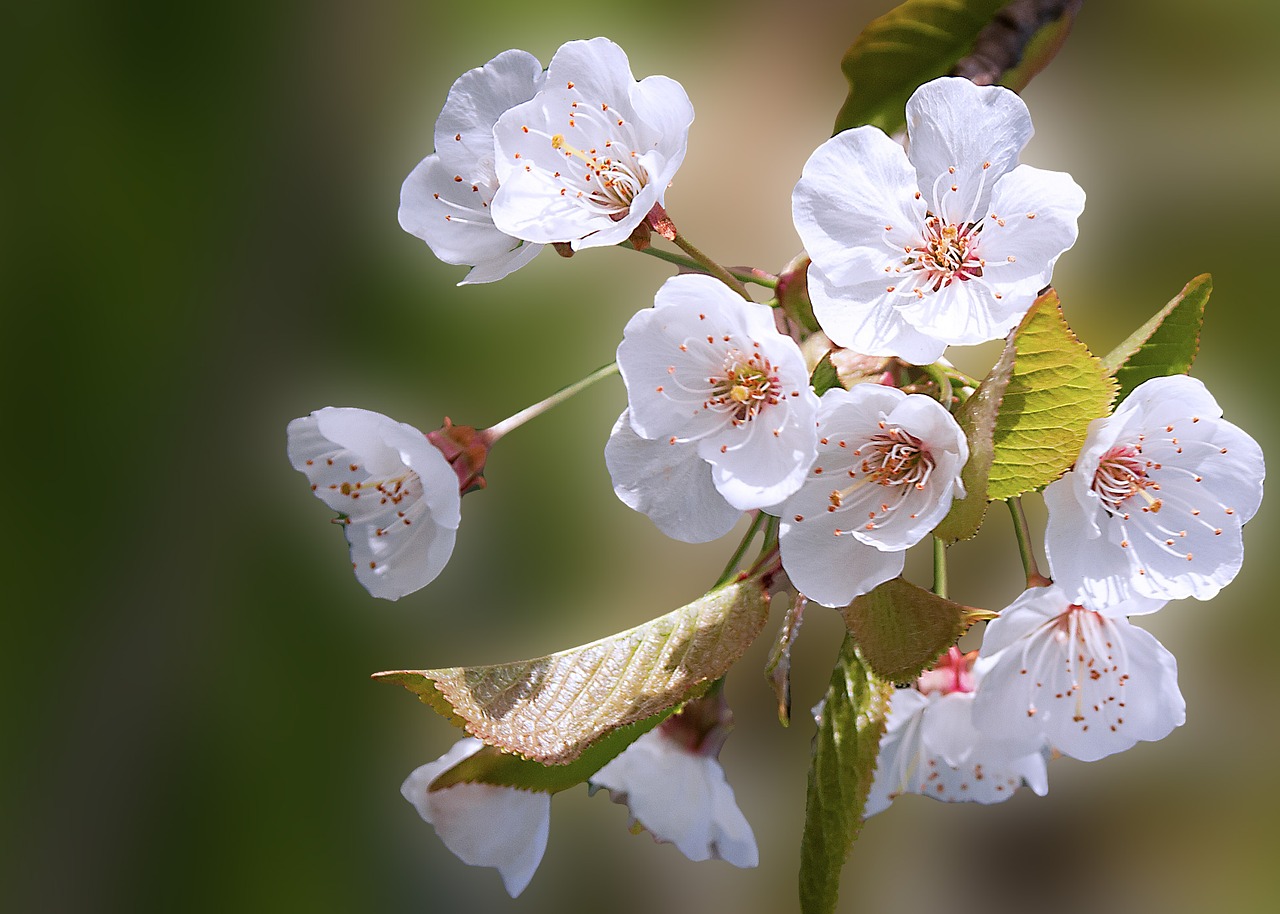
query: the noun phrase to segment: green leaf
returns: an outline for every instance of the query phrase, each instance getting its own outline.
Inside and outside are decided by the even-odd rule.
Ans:
[[[577,759],[590,746],[618,728],[642,721],[685,701],[700,687],[722,676],[738,660],[762,630],[768,616],[768,593],[758,576],[727,585],[686,606],[624,632],[579,647],[532,660],[485,666],[377,673],[373,678],[403,685],[451,721],[489,745],[546,765],[565,765]]]
[[[1065,323],[1056,293],[1051,289],[1035,301],[1013,335],[1015,358],[1012,374],[999,407],[993,437],[994,450],[987,494],[990,500],[1007,499],[1043,485],[1057,478],[1076,460],[1090,421],[1108,413],[1116,384]]]
[[[837,903],[840,871],[862,825],[862,813],[873,778],[880,739],[885,726],[892,686],[879,681],[859,659],[852,636],[845,636],[818,719],[809,774],[799,880],[800,907],[803,914],[832,914]]]
[[[833,363],[829,350],[816,365],[811,375],[810,383],[819,398],[829,390],[841,386],[836,367]]]
[[[564,765],[544,765],[487,745],[438,776],[430,785],[430,790],[435,791],[460,783],[481,783],[554,793],[568,789],[583,783],[643,735],[654,728],[677,709],[672,707],[642,721],[616,729],[589,747],[574,761]]]
[[[874,125],[891,134],[905,126],[905,102],[919,85],[947,73],[971,48],[978,33],[1009,0],[909,0],[868,24],[844,55],[840,66],[850,85],[849,93],[836,120],[833,133],[865,124]]]
[[[860,655],[877,677],[890,682],[902,682],[915,679],[958,639],[966,627],[966,608],[912,584],[899,577],[888,581],[856,599],[841,611],[848,629],[858,646]]]
[[[947,515],[934,531],[934,535],[949,544],[974,536],[982,525],[989,505],[988,492],[989,477],[995,453],[993,438],[1000,407],[1013,374],[1016,352],[1012,335],[996,363],[974,393],[955,413],[955,418],[965,434],[969,449],[969,458],[960,474],[967,497],[954,501]]]
[[[1138,385],[1152,378],[1188,372],[1198,352],[1200,335],[1205,308],[1212,290],[1211,274],[1201,274],[1185,285],[1181,292],[1102,360],[1103,368],[1115,377],[1120,386],[1119,399],[1123,400]]]
[[[766,679],[770,684],[777,700],[779,720],[784,727],[789,726],[791,710],[791,650],[799,634],[803,618],[803,612],[808,600],[802,594],[796,593],[792,604],[787,611],[777,637],[768,657],[764,671]]]
[[[1034,77],[1046,68],[1062,48],[1071,30],[1078,10],[1078,6],[1065,5],[1062,16],[1041,26],[1028,41],[1017,65],[1005,71],[998,81],[1002,85],[1016,92],[1022,92]]]

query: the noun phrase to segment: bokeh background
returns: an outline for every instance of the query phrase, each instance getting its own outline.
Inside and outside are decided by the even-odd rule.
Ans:
[[[718,573],[733,540],[692,548],[670,542],[613,498],[600,450],[625,397],[620,381],[602,384],[509,437],[491,457],[489,490],[468,497],[454,560],[433,586],[393,605],[370,599],[350,575],[340,534],[284,459],[286,421],[325,405],[362,405],[429,429],[444,419],[486,426],[610,360],[622,327],[671,270],[624,250],[591,250],[567,262],[547,253],[502,284],[455,289],[464,269],[443,265],[395,223],[400,181],[430,149],[432,125],[453,78],[511,46],[548,60],[562,40],[606,34],[627,48],[637,77],[660,72],[682,81],[697,109],[688,157],[667,200],[683,231],[722,261],[778,268],[799,248],[789,217],[789,193],[807,155],[826,137],[845,91],[837,60],[859,29],[892,2],[731,2],[559,5],[474,1],[462,3],[26,4],[8,16],[1,218],[7,569],[0,647],[0,906],[15,912],[164,911],[793,911],[810,730],[803,711],[820,696],[840,639],[836,615],[811,611],[796,654],[796,724],[780,729],[763,676],[764,638],[729,678],[738,727],[721,757],[761,846],[759,869],[688,863],[673,847],[627,833],[625,809],[579,790],[556,796],[547,857],[522,898],[507,900],[495,872],[460,865],[397,793],[403,777],[450,746],[457,733],[406,692],[367,680],[372,671],[528,658],[620,630],[695,598]],[[1079,242],[1054,276],[1071,324],[1101,354],[1202,271],[1217,282],[1195,371],[1268,454],[1275,454],[1277,171],[1280,11],[1268,0],[1086,3],[1063,54],[1025,93],[1038,131],[1023,161],[1071,172],[1089,194]],[[1273,911],[1280,903],[1277,695],[1276,505],[1267,503],[1246,532],[1248,558],[1238,580],[1211,604],[1187,602],[1142,620],[1178,657],[1189,722],[1166,739],[1093,764],[1055,761],[1048,798],[1020,795],[1001,807],[952,807],[908,797],[867,825],[845,870],[841,910],[1060,911]],[[979,540],[953,549],[953,595],[972,604],[1002,607],[1022,586],[1006,515],[995,511]],[[960,353],[963,366],[982,374],[995,353],[985,347]]]

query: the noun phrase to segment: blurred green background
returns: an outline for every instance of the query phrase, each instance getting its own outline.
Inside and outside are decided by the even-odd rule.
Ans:
[[[0,260],[4,274],[3,389],[10,487],[0,737],[0,888],[6,911],[617,911],[792,911],[810,734],[803,711],[820,696],[840,638],[836,614],[811,611],[796,657],[796,726],[778,728],[757,644],[728,682],[739,725],[721,757],[761,846],[759,869],[688,863],[673,847],[628,834],[624,809],[579,790],[556,797],[547,857],[524,896],[510,902],[495,873],[461,866],[397,793],[405,774],[446,750],[458,734],[406,692],[368,681],[371,671],[526,658],[624,629],[697,596],[720,570],[732,540],[691,548],[671,542],[613,498],[600,451],[625,397],[620,382],[604,383],[507,439],[491,458],[489,490],[467,498],[455,557],[434,585],[394,605],[372,600],[351,577],[341,536],[284,458],[286,421],[325,405],[363,405],[429,430],[444,418],[486,426],[610,360],[626,318],[648,304],[669,268],[622,250],[591,250],[567,262],[547,253],[502,284],[454,289],[464,270],[443,265],[395,223],[400,181],[430,148],[432,125],[453,78],[511,46],[548,59],[563,40],[606,34],[627,48],[637,77],[660,72],[682,81],[698,110],[687,159],[666,199],[682,230],[720,260],[777,269],[799,248],[789,217],[790,188],[844,99],[838,59],[859,28],[892,2],[736,2],[544,5],[475,3],[28,4],[9,12]],[[1235,420],[1275,453],[1270,370],[1280,329],[1275,300],[1280,11],[1266,0],[1087,3],[1064,53],[1025,93],[1038,131],[1023,161],[1071,172],[1089,195],[1079,242],[1054,275],[1070,322],[1095,352],[1104,352],[1203,270],[1217,282],[1196,370]],[[1167,739],[1094,764],[1055,761],[1048,798],[1019,795],[1002,807],[950,807],[908,797],[868,824],[845,871],[842,910],[1057,911],[1274,911],[1280,902],[1275,661],[1280,619],[1268,576],[1277,543],[1275,506],[1263,503],[1240,578],[1212,604],[1186,602],[1142,621],[1178,656],[1189,721]],[[953,596],[999,608],[1022,587],[1006,516],[996,511],[980,539],[953,549]],[[963,366],[981,374],[995,354],[988,347],[960,353]]]

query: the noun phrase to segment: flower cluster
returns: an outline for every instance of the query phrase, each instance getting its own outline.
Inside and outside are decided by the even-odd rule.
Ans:
[[[551,793],[567,785],[485,765],[518,750],[484,727],[544,687],[557,697],[530,733],[580,714],[589,735],[578,748],[573,780],[628,806],[631,822],[693,859],[756,866],[756,840],[717,759],[732,720],[719,683],[760,627],[771,592],[794,598],[782,641],[789,646],[807,601],[854,613],[901,583],[908,549],[933,538],[936,609],[959,614],[949,635],[888,667],[865,661],[878,685],[904,680],[879,718],[869,704],[857,710],[858,725],[882,727],[878,766],[860,772],[870,817],[907,792],[947,801],[1000,802],[1024,784],[1043,796],[1053,755],[1091,761],[1167,735],[1186,719],[1174,656],[1129,618],[1158,611],[1173,599],[1212,599],[1241,570],[1244,525],[1261,506],[1264,455],[1182,364],[1147,373],[1107,416],[1115,382],[1087,352],[1078,357],[1100,393],[1086,414],[1058,413],[1052,394],[1036,404],[1041,425],[1079,432],[1069,446],[1043,448],[1039,478],[994,495],[995,470],[1026,469],[1000,450],[1030,398],[1027,367],[1012,397],[1008,364],[979,381],[942,359],[947,348],[1007,337],[1014,353],[1060,258],[1075,242],[1085,194],[1068,175],[1018,163],[1033,130],[1027,107],[1011,90],[944,76],[919,87],[906,102],[906,147],[872,125],[842,131],[813,152],[792,195],[793,221],[806,249],[782,274],[723,267],[687,241],[666,211],[666,192],[685,157],[694,111],[681,85],[661,75],[636,81],[625,53],[609,39],[566,42],[545,69],[526,51],[508,50],[455,81],[434,128],[434,149],[403,181],[399,220],[443,261],[472,267],[462,283],[499,281],[552,244],[563,254],[608,245],[648,251],[653,231],[685,252],[658,255],[683,266],[621,330],[614,364],[487,429],[445,424],[428,435],[368,410],[324,408],[288,424],[288,456],[345,531],[357,580],[375,596],[397,600],[440,576],[453,549],[462,495],[483,487],[486,454],[502,436],[599,378],[620,373],[628,399],[603,448],[615,495],[671,538],[694,544],[718,539],[750,517],[742,544],[709,597],[749,582],[757,597],[720,615],[674,614],[616,637],[626,646],[616,683],[575,673],[550,688],[544,678],[566,651],[488,679],[494,668],[390,674],[428,679],[420,694],[475,734],[407,777],[401,792],[463,863],[496,867],[511,896],[527,887],[548,843]],[[988,499],[1011,499],[1046,484],[1048,579],[1037,572],[1022,518],[1018,538],[1028,589],[997,614],[945,600],[945,542],[976,534]],[[646,713],[621,712],[606,754],[596,724],[618,689]],[[693,617],[717,636],[714,663],[673,633]],[[646,684],[675,672],[683,689],[654,711]],[[979,618],[989,620],[979,650],[962,654],[954,640]],[[651,668],[631,677],[650,634],[662,643]],[[908,607],[892,606],[887,625],[915,638]],[[748,632],[729,664],[717,650]],[[1063,354],[1080,344],[1063,324]],[[758,302],[743,283],[775,293]],[[743,559],[762,530],[759,557]]]

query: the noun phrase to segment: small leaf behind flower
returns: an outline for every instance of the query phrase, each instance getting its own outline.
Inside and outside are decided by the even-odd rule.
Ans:
[[[817,396],[820,397],[832,388],[842,387],[837,370],[831,358],[831,353],[827,351],[815,367],[811,375],[810,382]]]
[[[1036,300],[1011,338],[1015,351],[1014,369],[999,407],[992,439],[994,449],[987,493],[989,500],[1007,499],[1044,485],[1058,477],[1076,460],[1090,421],[1108,413],[1116,385],[1097,358],[1077,339],[1063,317],[1057,294],[1051,289]]]
[[[859,597],[841,611],[849,631],[858,646],[861,658],[877,677],[890,682],[901,682],[915,679],[958,639],[965,629],[966,608],[896,577]]]
[[[946,74],[970,50],[979,32],[1009,0],[908,0],[869,23],[845,53],[840,66],[850,85],[848,96],[836,119],[833,133],[865,124],[874,125],[891,134],[905,126],[905,103],[915,89],[923,83]]]
[[[840,870],[862,826],[862,814],[874,774],[880,738],[885,727],[893,685],[879,681],[860,659],[852,636],[846,636],[818,716],[811,767],[809,772],[799,878],[800,907],[803,914],[830,914],[835,911],[838,896]]]
[[[1104,369],[1114,376],[1120,387],[1119,400],[1123,400],[1139,384],[1156,377],[1187,373],[1197,355],[1205,308],[1212,290],[1212,277],[1206,273],[1193,278],[1171,301],[1101,360]]]
[[[724,586],[683,607],[644,624],[593,643],[532,660],[485,666],[377,673],[373,678],[402,684],[446,717],[489,745],[545,765],[565,765],[581,757],[587,748],[617,729],[650,718],[690,698],[698,688],[722,676],[756,639],[767,620],[769,596],[758,576]]]

